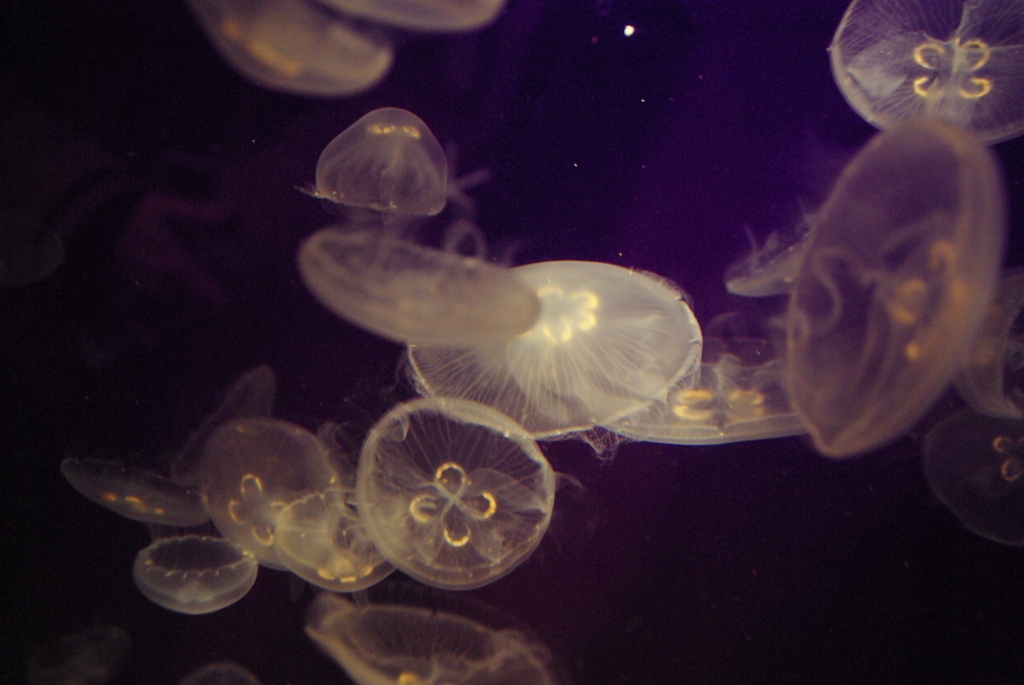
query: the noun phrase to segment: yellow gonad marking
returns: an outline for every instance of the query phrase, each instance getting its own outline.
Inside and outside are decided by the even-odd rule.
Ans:
[[[484,499],[487,503],[487,507],[484,511],[477,514],[478,517],[482,519],[489,519],[496,511],[496,498],[489,492],[485,491],[481,493],[480,498]]]
[[[376,135],[390,135],[396,133],[403,135],[416,140],[421,139],[421,133],[419,129],[413,126],[407,125],[402,126],[378,124],[372,124],[366,127],[369,134]]]
[[[273,528],[265,521],[257,521],[251,528],[252,537],[258,542],[263,545],[269,547],[273,545],[275,537]]]
[[[414,673],[404,671],[398,676],[397,685],[423,685],[423,680]]]
[[[753,390],[746,390],[736,389],[731,391],[727,395],[731,416],[747,419],[761,418],[765,416],[766,412],[764,405],[764,394]]]
[[[1001,474],[1005,481],[1009,482],[1013,482],[1020,478],[1024,471],[1024,467],[1019,459],[1012,457],[1007,457],[1002,463],[1000,469]]]
[[[290,78],[297,78],[303,70],[301,63],[287,58],[270,45],[262,41],[252,40],[245,44],[249,54],[261,63]]]
[[[111,503],[117,502],[119,498],[117,494],[107,491],[108,492],[103,492],[100,496],[103,501]]]
[[[461,537],[453,539],[450,534],[449,530],[445,527],[444,532],[444,539],[452,546],[458,548],[467,544],[471,537],[468,531]]]
[[[250,473],[243,476],[241,480],[239,489],[243,496],[248,497],[262,494],[264,488],[261,479],[255,475]]]
[[[957,252],[955,247],[951,242],[944,240],[937,240],[931,246],[929,250],[928,263],[928,268],[932,271],[939,271],[948,268],[956,262]]]
[[[889,313],[892,320],[896,323],[907,326],[914,324],[919,320],[927,303],[928,287],[921,279],[907,279],[897,287],[893,298],[888,304]]]
[[[992,441],[992,446],[997,452],[1004,453],[1012,449],[1013,445],[1012,439],[1006,436],[998,436]]]
[[[921,97],[928,97],[928,88],[935,79],[935,76],[922,76],[913,80],[913,89],[916,94]]]
[[[977,56],[977,61],[973,64],[968,64],[967,71],[975,71],[986,65],[991,55],[991,49],[986,42],[980,39],[971,39],[960,43],[959,39],[955,39],[954,44],[964,52],[966,57]]]
[[[706,422],[712,417],[713,411],[711,407],[715,399],[714,394],[706,389],[688,389],[677,393],[675,399],[676,403],[673,407],[673,414],[684,420],[698,422]]]
[[[244,507],[244,502],[239,500],[231,499],[228,504],[228,512],[230,517],[235,524],[243,524],[247,519],[246,513]]]
[[[986,96],[992,89],[992,83],[990,79],[973,77],[968,80],[978,89],[975,91],[970,91],[962,87],[958,89],[958,93],[963,97],[967,99],[976,99]]]
[[[537,294],[540,299],[547,301],[547,309],[568,309],[569,311],[557,312],[551,316],[555,320],[541,324],[539,331],[552,343],[557,344],[567,342],[572,339],[575,331],[587,331],[597,326],[597,318],[595,312],[601,300],[590,290],[577,290],[566,295],[563,289],[557,286],[549,285],[538,289]]]
[[[934,70],[938,69],[939,65],[939,59],[946,54],[946,49],[942,44],[930,42],[920,44],[914,48],[913,53],[914,61],[919,65],[927,69]]]
[[[419,523],[427,523],[432,519],[433,515],[437,508],[436,500],[431,495],[422,494],[415,497],[409,504],[409,511],[411,516]]]
[[[907,344],[904,350],[904,354],[907,360],[913,362],[918,361],[921,357],[921,349],[919,343],[912,341]]]

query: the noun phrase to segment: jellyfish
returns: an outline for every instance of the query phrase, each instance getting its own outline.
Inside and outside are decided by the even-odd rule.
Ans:
[[[397,342],[442,345],[471,344],[507,340],[530,329],[539,316],[540,304],[535,293],[510,270],[478,259],[427,247],[377,234],[371,230],[352,232],[327,227],[303,241],[298,254],[299,270],[308,289],[334,313],[360,327]]]
[[[388,73],[393,59],[393,49],[381,36],[356,28],[350,22],[314,2],[302,0],[268,0],[261,2],[242,0],[188,0],[188,5],[204,32],[225,61],[246,79],[263,87],[287,93],[317,97],[334,97],[355,94],[372,88]]]
[[[94,459],[66,458],[61,465],[61,473],[73,488],[88,499],[126,518],[146,523],[186,527],[199,526],[211,519],[203,507],[201,494],[196,490],[181,486],[162,476],[144,469],[127,466],[112,462]]]
[[[96,624],[78,633],[62,637],[35,650],[27,660],[27,680],[30,685],[103,685],[113,680],[119,673],[127,657],[132,641],[128,633],[115,625]]]
[[[403,109],[388,107],[374,110],[362,117],[332,140],[323,150],[317,163],[315,187],[304,191],[313,196],[350,207],[366,208],[385,215],[434,216],[443,209],[447,201],[447,159],[441,146],[425,123],[413,113]]]
[[[882,129],[922,114],[942,120],[968,130],[985,143],[992,144],[1018,136],[1024,129],[1024,2],[1018,0],[853,0],[839,25],[830,48],[833,75],[848,104],[865,120]]]
[[[275,529],[275,550],[281,563],[298,576],[318,587],[335,592],[355,592],[370,587],[388,576],[395,569],[375,548],[367,533],[353,504],[354,491],[333,488],[321,493],[313,493],[291,503],[282,510]]]
[[[357,475],[356,504],[362,522],[380,553],[406,574],[432,587],[465,590],[487,585],[510,572],[534,552],[550,522],[555,488],[554,473],[531,436],[511,419],[486,406],[455,398],[428,398],[397,405],[373,426],[362,447]]]
[[[987,415],[1007,418],[1024,419],[1024,391],[1022,387],[1024,364],[1024,331],[1018,319],[1024,306],[1024,269],[1014,268],[1005,271],[1000,281],[994,300],[990,305],[980,332],[974,341],[956,378],[956,389],[973,410]]]
[[[278,555],[275,545],[275,530],[282,511],[292,503],[312,493],[324,492],[337,483],[337,477],[327,460],[326,450],[313,434],[289,422],[268,418],[249,418],[228,422],[216,430],[207,441],[199,467],[200,484],[207,510],[220,533],[254,555],[262,565],[281,570],[287,568]]]
[[[218,661],[200,667],[187,674],[177,685],[260,685],[259,679],[248,670],[230,661]]]
[[[491,23],[504,7],[504,0],[389,0],[382,2],[375,0],[319,0],[324,4],[331,6],[342,12],[383,24],[415,31],[434,32],[459,32],[475,30]]]
[[[518,685],[554,685],[555,681],[548,668],[552,656],[546,647],[514,628],[495,629],[456,614],[413,606],[393,605],[375,605],[357,606],[347,599],[323,592],[311,605],[306,620],[306,634],[359,685],[377,685],[383,683],[397,683],[403,685],[431,685],[445,683],[473,683],[479,685],[514,683]]]
[[[983,537],[1007,545],[1024,546],[1024,422],[1019,420],[985,416],[965,408],[936,424],[926,435],[923,444],[923,471],[932,492],[968,529]]]
[[[771,233],[762,246],[758,247],[748,226],[746,230],[751,243],[751,254],[728,267],[724,277],[727,290],[731,293],[747,297],[764,297],[788,293],[790,287],[798,272],[812,229],[813,217],[806,215],[789,231]]]
[[[138,553],[133,568],[133,578],[138,589],[149,600],[171,611],[188,614],[203,614],[217,611],[241,599],[254,584],[258,568],[257,559],[252,553],[223,538],[199,535],[186,535],[159,539]]]
[[[893,440],[910,428],[948,385],[982,323],[1002,259],[1005,230],[1006,202],[1000,171],[991,153],[969,134],[936,120],[918,119],[897,125],[877,135],[846,167],[824,205],[791,292],[786,321],[787,333],[786,384],[790,403],[810,433],[817,449],[829,457],[844,457],[868,451]]]
[[[491,406],[512,418],[537,438],[555,437],[604,425],[667,397],[671,387],[690,387],[697,381],[702,341],[700,327],[678,288],[655,275],[604,263],[571,261],[537,263],[512,269],[512,273],[535,292],[541,303],[540,316],[530,329],[515,338],[495,344],[471,346],[410,345],[408,359],[413,380],[422,395],[465,398]]]

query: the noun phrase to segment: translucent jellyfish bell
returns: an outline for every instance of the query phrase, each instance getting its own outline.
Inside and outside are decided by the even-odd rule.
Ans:
[[[35,650],[29,658],[27,665],[27,677],[29,685],[102,685],[116,678],[127,657],[132,641],[128,633],[117,626],[96,624],[76,634],[64,636]]]
[[[1024,129],[1024,5],[1020,0],[852,0],[839,26],[830,48],[833,75],[847,101],[865,120],[883,129],[904,120],[923,115],[938,118],[968,130],[989,144],[1018,136]]]
[[[528,330],[537,319],[540,307],[537,295],[510,270],[480,260],[379,235],[374,231],[345,231],[329,228],[317,232],[303,242],[298,253],[299,270],[308,289],[333,312],[360,327],[397,342],[440,345],[475,344],[508,339]]]
[[[251,588],[255,581],[258,565],[254,555],[228,540],[209,536],[187,535],[187,536],[157,539],[153,544],[139,552],[133,567],[133,577],[140,592],[154,603],[172,611],[188,614],[202,614],[217,611],[241,599]]]
[[[334,97],[354,94],[371,88],[386,75],[392,63],[393,49],[379,37],[358,31],[337,15],[313,3],[300,0],[266,0],[259,2],[244,0],[187,0],[189,6],[208,38],[224,59],[243,77],[263,87],[288,93],[322,97]]]
[[[467,683],[486,685],[513,683],[520,685],[554,685],[555,681],[547,667],[552,657],[546,647],[514,629],[497,630],[454,614],[411,606],[387,605],[370,605],[358,607],[346,598],[324,593],[311,604],[307,617],[305,633],[359,685]]]
[[[313,493],[326,491],[336,483],[336,475],[328,463],[325,449],[313,434],[294,424],[269,418],[251,418],[228,422],[213,433],[207,442],[199,468],[201,488],[208,511],[220,533],[257,557],[259,563],[278,569],[286,568],[277,555],[275,544],[275,530],[282,511],[291,503]]]
[[[375,110],[365,115],[331,141],[324,149],[317,163],[315,188],[310,192],[313,196],[352,207],[362,207],[385,213],[422,216],[431,216],[441,212],[447,201],[447,161],[442,147],[424,122],[414,114],[404,109],[388,107]]]
[[[511,419],[485,406],[461,399],[420,399],[395,407],[374,425],[363,444],[357,476],[356,503],[362,522],[380,553],[402,571],[425,584],[444,589],[470,589],[483,586],[509,573],[533,552],[548,527],[553,505],[555,482],[553,471],[532,438]]]
[[[218,661],[198,668],[187,674],[177,685],[260,685],[260,680],[248,670],[229,661]]]
[[[972,345],[956,378],[957,391],[975,411],[992,416],[1020,419],[1024,418],[1024,328],[1019,318],[1024,308],[1024,269],[1014,268],[1004,272],[994,299],[990,305],[981,330]]]
[[[376,0],[320,0],[324,3],[347,13],[387,25],[417,31],[449,32],[470,31],[480,28],[492,22],[505,5],[504,0],[390,0],[383,2]]]
[[[667,397],[670,387],[689,387],[697,381],[702,341],[699,324],[677,288],[653,275],[604,263],[562,261],[538,263],[515,268],[510,271],[537,294],[541,304],[539,319],[527,332],[500,344],[452,347],[411,344],[409,354],[411,373],[422,395],[445,397],[460,397],[488,405],[511,417],[537,438],[553,437],[606,424]]]
[[[978,535],[1007,545],[1024,546],[1024,421],[984,416],[969,410],[964,410],[945,419],[933,427],[925,437],[923,448],[923,470],[932,492],[944,503],[961,522]]]
[[[789,231],[771,233],[762,246],[758,247],[748,226],[747,231],[751,241],[751,253],[728,268],[724,277],[727,290],[734,294],[749,297],[764,297],[788,293],[790,287],[797,274],[811,233],[813,217],[806,216]]]
[[[1001,265],[1005,232],[1006,203],[1000,171],[991,153],[970,135],[935,120],[920,119],[900,124],[876,136],[846,167],[824,205],[790,297],[787,319],[787,387],[789,400],[823,454],[836,457],[849,456],[879,447],[909,429],[948,385],[981,325]]]

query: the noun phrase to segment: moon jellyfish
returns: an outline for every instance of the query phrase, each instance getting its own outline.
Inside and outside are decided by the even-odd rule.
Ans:
[[[359,685],[439,685],[443,683],[472,683],[476,685],[497,685],[501,683],[515,683],[519,685],[554,685],[555,681],[547,667],[552,657],[546,647],[515,629],[494,629],[455,614],[411,606],[391,605],[370,605],[359,607],[343,597],[322,593],[310,606],[306,622],[306,634]]]
[[[968,130],[989,144],[1017,137],[1024,129],[1024,3],[1017,0],[853,0],[839,25],[830,48],[833,75],[844,96],[853,109],[868,122],[883,129],[910,118],[925,115],[938,118]]]
[[[751,254],[728,267],[724,277],[727,289],[730,293],[747,297],[764,297],[788,293],[790,287],[798,272],[812,229],[813,218],[806,216],[795,227],[782,233],[775,231],[770,234],[762,246],[758,247],[749,228],[745,228],[751,241]]]
[[[534,291],[518,279],[514,271],[473,258],[417,245],[366,231],[350,232],[329,228],[317,232],[304,241],[298,253],[299,270],[308,289],[331,311],[361,328],[398,342],[440,345],[473,344],[511,338],[530,329],[539,316],[540,304]]]
[[[321,588],[336,592],[354,592],[371,586],[388,576],[394,569],[375,548],[349,499],[354,498],[353,492],[335,488],[322,493],[314,493],[291,503],[282,510],[275,531],[275,549],[281,563],[301,578]]]
[[[657,276],[604,263],[572,261],[536,263],[511,269],[511,273],[533,290],[540,301],[540,314],[534,325],[520,336],[495,344],[471,346],[410,345],[409,360],[414,381],[423,396],[461,397],[488,405],[511,417],[537,438],[554,437],[610,423],[665,398],[672,387],[691,387],[697,378],[702,342],[700,327],[678,289]]]
[[[968,134],[935,120],[921,119],[901,124],[876,136],[846,167],[824,205],[791,294],[787,317],[787,385],[789,400],[823,454],[834,457],[854,455],[884,445],[910,428],[950,382],[983,321],[1002,259],[1006,206],[1000,171],[991,153]]]
[[[202,666],[189,673],[177,685],[260,685],[260,680],[248,670],[229,661],[219,661]]]
[[[376,85],[389,71],[393,58],[393,49],[379,37],[357,30],[340,16],[314,3],[301,0],[266,0],[259,2],[244,0],[188,0],[188,5],[208,38],[226,62],[246,79],[263,87],[282,92],[318,97],[335,97],[359,93]]]
[[[923,448],[923,470],[932,492],[970,530],[986,538],[1007,545],[1024,546],[1024,421],[984,416],[965,409],[936,424],[925,436]]]
[[[1024,417],[1024,338],[1024,323],[1017,320],[1024,306],[1024,269],[1016,268],[1004,272],[994,299],[990,305],[981,329],[970,350],[956,378],[956,386],[959,393],[975,411],[992,416],[1020,419]]]
[[[257,557],[260,563],[275,569],[287,568],[278,556],[275,545],[275,529],[282,511],[290,504],[310,494],[327,490],[336,483],[336,475],[328,463],[325,449],[313,434],[300,427],[285,421],[266,418],[252,418],[233,421],[223,425],[208,438],[199,469],[201,487],[207,508],[220,533]]]
[[[374,425],[363,444],[357,473],[356,502],[360,517],[380,553],[402,571],[425,584],[444,589],[472,589],[492,582],[512,571],[536,549],[550,521],[555,491],[555,474],[530,435],[512,420],[488,407],[457,398],[419,399],[395,407]]]
[[[417,31],[448,32],[471,31],[482,27],[492,22],[503,8],[505,0],[389,0],[382,2],[378,0],[319,0],[325,4],[347,13],[387,25]]]
[[[94,459],[66,458],[61,465],[61,473],[74,489],[91,501],[127,518],[140,522],[174,526],[188,527],[201,525],[211,519],[203,507],[201,495],[198,491],[183,487],[155,473],[142,469]]]
[[[188,535],[180,537],[161,538],[138,553],[133,568],[133,578],[138,589],[149,600],[171,611],[188,614],[204,614],[219,610],[241,599],[254,584],[258,568],[257,559],[253,554],[226,539],[196,535]]]
[[[388,107],[375,110],[365,115],[332,140],[323,150],[317,163],[315,188],[304,192],[345,206],[366,208],[387,214],[430,216],[440,213],[447,201],[447,161],[442,147],[424,122],[414,114],[404,109]]]
[[[117,676],[125,661],[132,642],[128,633],[117,626],[97,624],[75,634],[64,636],[35,650],[27,661],[27,680],[30,685],[102,685],[111,681]]]

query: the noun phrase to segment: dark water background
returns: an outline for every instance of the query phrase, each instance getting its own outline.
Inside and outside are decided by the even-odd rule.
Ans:
[[[311,180],[320,148],[355,119],[378,106],[402,106],[422,116],[443,144],[456,143],[463,172],[486,167],[494,178],[476,191],[480,224],[496,252],[510,251],[516,263],[553,259],[597,260],[653,271],[677,282],[692,295],[699,320],[738,309],[768,316],[782,307],[777,301],[748,301],[726,294],[720,275],[747,247],[744,223],[761,238],[799,220],[800,202],[820,203],[842,163],[874,133],[844,102],[832,80],[826,50],[847,0],[513,0],[495,26],[467,36],[403,36],[393,72],[381,86],[354,99],[316,100],[273,93],[244,82],[220,61],[181,3],[9,2],[0,11],[0,113],[30,140],[51,125],[107,149],[127,188],[73,227],[63,268],[41,284],[0,292],[0,568],[5,683],[21,681],[25,657],[34,647],[99,620],[126,628],[135,642],[120,683],[174,683],[189,670],[214,659],[234,659],[268,683],[345,682],[345,677],[302,634],[303,612],[311,594],[292,600],[286,574],[262,570],[252,592],[236,605],[207,616],[174,615],[143,599],[130,580],[131,561],[150,540],[146,529],[84,501],[65,484],[56,469],[65,453],[93,453],[158,468],[219,400],[224,385],[250,366],[268,362],[279,374],[278,415],[312,429],[325,420],[342,421],[356,436],[409,391],[395,370],[401,349],[343,323],[318,305],[298,281],[293,257],[300,239],[330,220],[317,204],[293,190]],[[510,576],[471,595],[512,614],[548,645],[573,683],[1024,683],[1024,555],[969,534],[935,501],[919,473],[920,430],[880,452],[840,464],[817,457],[802,438],[702,448],[628,444],[604,464],[579,442],[543,446],[555,469],[578,477],[585,491],[560,509],[539,552]],[[1019,139],[995,147],[1005,167],[1013,207],[1008,263],[1024,263],[1024,145]],[[138,207],[172,208],[169,219],[155,221]],[[14,160],[32,174],[37,154]]]

